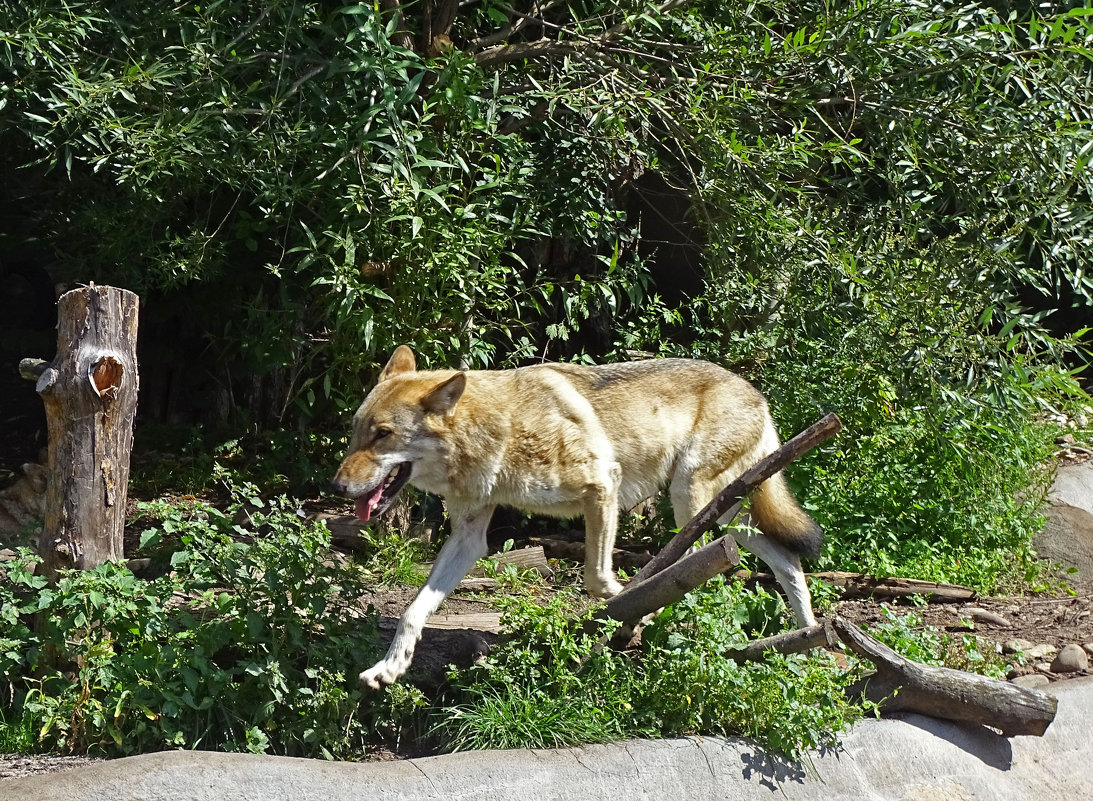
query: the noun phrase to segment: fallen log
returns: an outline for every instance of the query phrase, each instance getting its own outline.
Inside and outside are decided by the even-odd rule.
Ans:
[[[739,563],[739,554],[734,540],[729,537],[722,537],[637,584],[632,582],[619,594],[607,600],[599,614],[629,625],[634,625],[644,617],[663,607],[676,602],[689,592],[716,575]]]
[[[948,668],[922,665],[912,662],[837,615],[832,624],[838,636],[856,655],[873,663],[877,670],[865,683],[865,697],[886,712],[909,711],[943,719],[974,723],[998,729],[1006,736],[1023,735],[1042,736],[1056,715],[1057,700],[1048,694],[997,680]]]
[[[718,494],[662,548],[658,554],[643,567],[631,581],[631,585],[640,584],[677,561],[708,531],[724,516],[735,516],[739,511],[743,499],[759,485],[807,451],[839,432],[843,425],[836,414],[831,413],[789,440],[777,450],[747,470]]]
[[[581,541],[575,541],[558,537],[550,537],[545,536],[532,538],[531,541],[543,545],[549,557],[581,563],[585,562],[585,544]],[[612,564],[615,569],[624,569],[630,571],[637,571],[652,559],[652,555],[645,551],[636,551],[620,548],[614,548],[612,552]]]
[[[901,577],[875,578],[862,573],[838,571],[807,573],[807,576],[841,588],[843,600],[867,598],[882,599],[895,599],[913,596],[924,596],[930,603],[950,603],[974,600],[978,597],[976,591],[970,587]],[[735,576],[745,581],[776,585],[776,579],[770,573],[742,574]]]

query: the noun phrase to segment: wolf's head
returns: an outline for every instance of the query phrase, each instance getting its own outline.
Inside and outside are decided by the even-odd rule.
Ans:
[[[380,376],[377,384],[354,415],[353,430],[348,453],[333,479],[334,490],[356,500],[356,514],[364,521],[387,510],[402,487],[415,476],[443,468],[442,442],[437,435],[459,402],[466,385],[466,375],[461,372],[439,371],[417,371],[414,353],[407,346],[398,346]]]

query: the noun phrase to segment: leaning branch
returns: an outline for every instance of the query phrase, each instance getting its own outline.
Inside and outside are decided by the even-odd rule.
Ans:
[[[630,584],[637,584],[645,581],[675,562],[724,516],[733,515],[738,511],[743,498],[761,484],[801,455],[840,431],[843,425],[835,413],[831,413],[788,441],[777,450],[753,466],[723,490],[687,524],[678,533],[632,580]]]

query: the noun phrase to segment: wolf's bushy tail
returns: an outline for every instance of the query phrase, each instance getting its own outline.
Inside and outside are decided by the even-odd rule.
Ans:
[[[781,472],[779,472],[763,483],[751,494],[750,513],[754,524],[765,534],[799,555],[813,557],[819,555],[823,544],[823,532],[819,525],[802,509],[790,491]],[[760,447],[763,452],[760,458],[778,449],[779,441],[772,422],[768,419]]]

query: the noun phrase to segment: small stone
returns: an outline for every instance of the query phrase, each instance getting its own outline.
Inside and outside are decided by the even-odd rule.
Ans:
[[[1035,646],[1030,640],[1019,638],[1014,638],[1003,643],[1002,648],[1003,653],[1008,654],[1021,653],[1025,655]]]
[[[1044,687],[1050,683],[1050,679],[1046,676],[1042,674],[1029,674],[1016,677],[1010,681],[1014,685],[1030,689],[1036,689]]]
[[[1038,672],[1043,673],[1051,673],[1051,664],[1046,662],[1038,662],[1033,665],[1033,669]]]
[[[1088,643],[1083,643],[1082,648],[1091,656],[1093,656],[1093,642]]]
[[[1034,646],[1024,652],[1024,656],[1031,660],[1041,659],[1045,657],[1053,655],[1057,652],[1057,648],[1053,645],[1045,643]]]
[[[965,608],[965,614],[969,616],[972,621],[999,627],[1009,627],[1011,624],[1006,618],[996,613],[980,608]]]
[[[1089,657],[1080,645],[1072,644],[1065,645],[1055,658],[1051,666],[1052,672],[1065,673],[1079,672],[1087,669],[1089,665]]]

